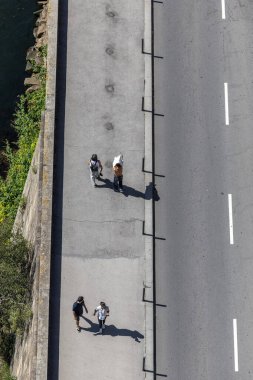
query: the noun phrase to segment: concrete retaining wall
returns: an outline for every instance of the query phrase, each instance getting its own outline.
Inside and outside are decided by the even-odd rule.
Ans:
[[[13,374],[20,380],[47,380],[48,332],[49,306],[50,274],[51,248],[51,226],[52,204],[53,170],[54,148],[55,99],[56,73],[57,47],[58,19],[58,4],[59,0],[48,0],[48,13],[47,28],[48,42],[47,67],[46,107],[42,122],[41,132],[24,189],[23,196],[23,207],[18,210],[15,227],[21,229],[24,235],[34,246],[35,252],[33,264],[34,275],[33,298],[33,317],[23,337],[17,341],[16,350],[13,361]]]

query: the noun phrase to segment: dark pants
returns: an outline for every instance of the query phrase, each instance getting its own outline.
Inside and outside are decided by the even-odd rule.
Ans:
[[[79,327],[80,316],[82,315],[77,314],[74,310],[73,312],[74,318],[76,322],[77,327]]]
[[[102,325],[106,324],[105,323],[105,319],[103,320],[98,319],[99,325],[100,330],[102,327]]]
[[[114,175],[114,187],[117,188],[118,188],[122,189],[123,185],[122,186],[123,176],[118,176]]]

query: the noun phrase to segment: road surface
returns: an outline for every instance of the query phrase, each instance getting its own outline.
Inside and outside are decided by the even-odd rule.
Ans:
[[[253,371],[253,179],[253,2],[248,0],[185,0],[169,1],[165,0],[163,4],[155,3],[155,54],[165,58],[155,61],[155,90],[156,112],[166,115],[155,119],[155,148],[156,174],[164,174],[166,178],[156,177],[156,183],[160,201],[156,203],[156,235],[167,240],[156,240],[156,280],[157,303],[166,304],[168,307],[157,307],[157,372],[167,375],[169,380],[232,379],[252,379]]]

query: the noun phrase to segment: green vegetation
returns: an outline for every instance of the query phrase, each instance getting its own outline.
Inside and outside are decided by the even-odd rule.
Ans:
[[[8,364],[12,358],[16,335],[22,335],[31,317],[31,296],[32,280],[30,274],[30,267],[32,256],[32,250],[19,232],[15,236],[12,232],[13,224],[19,205],[23,211],[26,206],[27,200],[22,194],[28,172],[39,135],[41,119],[41,114],[44,109],[45,103],[46,69],[43,64],[38,66],[33,60],[31,63],[33,74],[40,80],[40,87],[31,92],[29,91],[19,97],[12,125],[16,131],[18,138],[15,144],[7,142],[5,150],[0,158],[4,162],[3,166],[7,168],[6,172],[0,179],[0,380],[15,380],[11,377]],[[40,57],[45,59],[46,53],[46,47],[40,48]],[[32,171],[37,172],[36,166]]]
[[[2,364],[0,360],[0,379],[3,380],[15,380],[17,379],[11,376],[9,368],[7,364],[3,362]]]
[[[30,274],[30,266],[32,251],[27,243],[24,239],[21,234],[11,234],[12,222],[6,219],[5,222],[0,224],[0,312],[0,357],[2,357],[8,362],[12,356],[12,352],[15,335],[20,334],[24,331],[25,326],[31,315],[30,302],[31,283]]]
[[[19,97],[13,122],[12,124],[18,135],[18,140],[14,147],[7,142],[5,151],[3,154],[8,167],[6,178],[0,178],[0,223],[6,218],[14,219],[20,202],[23,189],[39,134],[41,119],[41,113],[45,105],[45,96],[46,68],[42,65],[38,65],[33,61],[31,61],[33,74],[37,75],[41,83],[40,88],[32,92],[27,92]],[[43,47],[40,52],[41,57],[45,56],[46,47]]]

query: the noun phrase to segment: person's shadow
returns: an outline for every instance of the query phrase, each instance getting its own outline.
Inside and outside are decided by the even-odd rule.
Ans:
[[[144,193],[137,190],[129,186],[125,185],[123,185],[123,192],[122,194],[127,197],[130,196],[138,198],[142,198],[146,200],[151,200],[154,195],[154,201],[159,201],[160,199],[156,188],[154,184],[154,187],[151,181],[147,187],[146,185],[146,189]],[[112,181],[106,178],[105,179],[100,177],[99,181],[103,183],[102,185],[98,184],[97,183],[97,188],[107,188],[111,189],[115,191],[114,185]]]
[[[103,331],[103,335],[109,335],[113,337],[120,336],[124,336],[133,338],[136,342],[140,343],[142,341],[139,339],[143,339],[145,337],[141,333],[135,330],[123,329],[116,328],[116,326],[114,325],[106,325],[105,329]],[[81,330],[91,332],[95,335],[100,335],[102,334],[98,332],[99,328],[99,327],[98,323],[95,323],[91,321],[91,320],[84,316],[82,316],[82,317],[90,326],[86,328],[81,326]]]

